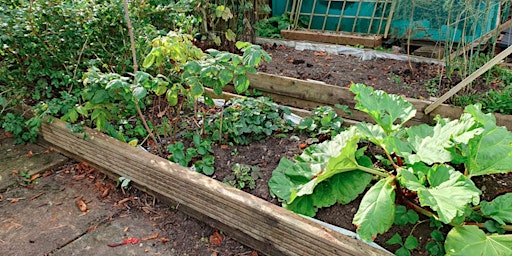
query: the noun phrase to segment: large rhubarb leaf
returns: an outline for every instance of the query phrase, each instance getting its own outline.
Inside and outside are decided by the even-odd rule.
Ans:
[[[355,107],[356,109],[366,113],[380,126],[381,126],[388,135],[400,127],[409,120],[415,116],[416,110],[411,103],[405,100],[401,97],[397,95],[388,94],[380,90],[375,90],[371,87],[361,84],[352,84],[349,90],[355,94],[355,100],[358,102]]]
[[[439,119],[436,125],[432,127],[425,124],[412,127],[407,130],[408,140],[415,154],[408,155],[406,159],[411,164],[422,161],[430,165],[436,163],[444,163],[452,161],[453,156],[450,150],[455,144],[467,144],[474,136],[483,133],[483,128],[475,128],[475,121],[469,114],[465,114],[458,120],[449,121],[446,119]]]
[[[289,202],[290,203],[294,200],[294,196],[301,196],[311,194],[317,185],[321,182],[331,177],[336,174],[349,171],[356,170],[358,166],[355,156],[357,149],[360,136],[356,134],[356,130],[353,128],[336,135],[332,140],[322,144],[318,147],[323,151],[317,151],[317,154],[301,155],[301,160],[303,161],[308,160],[313,163],[310,170],[315,171],[313,178],[311,180],[304,184],[297,186],[296,191],[292,192],[292,196]],[[315,161],[320,159],[321,159],[325,162],[323,162]]]
[[[358,210],[354,217],[353,222],[357,227],[357,232],[362,239],[369,242],[375,238],[377,234],[381,234],[387,231],[392,225],[394,220],[395,206],[395,191],[393,185],[394,177],[387,177],[389,178],[382,179],[369,189],[366,193],[361,202]]]
[[[273,196],[277,196],[282,202],[284,207],[298,213],[313,216],[316,212],[318,208],[330,206],[336,202],[347,203],[351,201],[364,191],[371,180],[373,175],[356,170],[360,167],[356,159],[357,148],[361,135],[359,135],[354,126],[334,137],[331,141],[327,141],[307,148],[304,152],[293,161],[283,158],[276,169],[275,169],[269,182],[270,191]]]
[[[460,226],[452,229],[447,235],[445,243],[445,250],[448,256],[478,256],[482,255],[489,256],[497,256],[512,255],[512,235],[487,235],[476,226]]]
[[[470,179],[464,176],[450,166],[446,165],[435,165],[427,172],[427,179],[430,186],[426,188],[425,184],[420,183],[416,177],[412,168],[404,169],[399,169],[399,179],[402,185],[411,190],[417,192],[421,206],[428,206],[438,213],[440,222],[449,223],[455,218],[463,216],[467,206],[471,204],[476,205],[479,203],[479,197],[481,192]]]
[[[499,196],[490,202],[484,201],[480,203],[482,213],[484,216],[492,218],[498,222],[499,224],[504,225],[507,223],[512,223],[512,193],[507,193],[507,194]]]
[[[465,154],[468,160],[466,166],[469,176],[474,176],[498,173],[504,173],[512,171],[511,163],[512,161],[512,133],[503,127],[497,127],[495,117],[491,114],[485,114],[481,112],[481,105],[472,105],[465,108],[465,112],[469,113],[479,124],[484,130],[481,136],[476,137],[475,139],[471,140],[466,150]]]
[[[333,187],[332,192],[335,197],[339,203],[343,204],[347,204],[357,198],[360,194],[364,192],[370,182],[371,182],[373,175],[359,170],[353,170],[355,171],[346,172],[335,175],[330,179],[329,178],[328,183]]]
[[[387,135],[384,131],[381,126],[373,124],[365,123],[359,123],[356,125],[359,132],[364,138],[377,145],[389,151],[387,152],[392,152],[396,153],[400,156],[409,155],[412,151],[412,150],[408,142],[402,139],[406,132],[398,132]]]

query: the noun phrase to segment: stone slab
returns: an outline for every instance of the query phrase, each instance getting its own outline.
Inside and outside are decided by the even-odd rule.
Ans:
[[[113,207],[111,202],[103,202],[97,198],[97,194],[92,190],[90,185],[83,181],[78,181],[70,184],[69,177],[65,178],[63,174],[56,174],[42,179],[32,189],[24,187],[16,187],[10,188],[2,194],[2,199],[0,203],[0,255],[46,255],[70,243],[85,233],[92,227],[106,221],[112,216],[117,214],[120,210]],[[87,202],[88,212],[84,213],[77,207],[76,202],[79,197],[85,202]]]
[[[13,177],[12,172],[16,170],[16,171],[28,173],[30,175],[43,172],[61,164],[69,159],[54,151],[48,151],[48,149],[39,145],[31,143],[23,145],[15,145],[13,138],[6,137],[3,132],[0,135],[0,191],[4,190],[8,187],[16,183],[15,177]]]
[[[121,215],[108,222],[101,225],[91,232],[85,234],[64,247],[55,251],[50,255],[59,256],[88,256],[107,255],[111,256],[162,255],[178,255],[175,250],[159,242],[159,238],[142,240],[144,238],[150,238],[155,235],[157,235],[162,232],[157,228],[152,227],[151,222],[144,218],[138,216],[126,215]],[[107,245],[118,243],[125,239],[136,238],[140,241],[135,244],[129,244],[116,247],[110,247]]]

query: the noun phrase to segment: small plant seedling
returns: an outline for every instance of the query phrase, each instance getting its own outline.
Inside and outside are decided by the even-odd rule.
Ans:
[[[419,244],[417,238],[411,235],[408,236],[404,242],[399,234],[395,234],[395,235],[391,237],[387,242],[386,240],[386,244],[390,245],[394,245],[397,244],[401,246],[395,253],[396,256],[408,256],[412,255],[411,252],[419,247]]]
[[[117,183],[116,185],[122,189],[127,189],[130,183],[131,183],[131,179],[130,179],[122,176],[118,178]]]
[[[232,186],[239,189],[243,189],[248,186],[250,189],[254,189],[256,185],[255,181],[260,177],[260,172],[259,167],[235,163],[232,168],[233,172],[225,178],[224,178],[223,182]]]
[[[297,127],[298,130],[309,133],[309,137],[315,138],[321,136],[326,136],[330,138],[335,136],[345,129],[342,126],[343,120],[336,112],[332,107],[328,106],[321,106],[313,109],[312,114],[314,115],[305,118],[301,120]],[[352,114],[347,106],[337,104],[336,107],[340,109],[344,112],[350,115]]]
[[[438,256],[445,255],[445,251],[444,248],[443,243],[445,239],[441,231],[440,231],[436,229],[431,232],[430,236],[432,240],[433,241],[428,242],[425,248],[432,256]]]

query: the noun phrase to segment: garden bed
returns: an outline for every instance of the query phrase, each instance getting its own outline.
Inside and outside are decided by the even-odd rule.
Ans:
[[[145,152],[90,129],[86,128],[84,133],[79,134],[71,132],[64,122],[56,120],[51,123],[45,123],[42,128],[42,137],[62,152],[76,159],[87,161],[98,168],[119,176],[128,177],[134,182],[150,191],[163,196],[175,202],[177,208],[192,216],[226,232],[239,241],[267,255],[382,255],[387,254],[382,251],[299,216],[268,202],[217,181],[213,179],[189,170],[150,153]]]
[[[484,60],[464,60],[467,64],[463,64],[462,60],[455,60],[447,67],[444,62],[429,58],[403,54],[397,48],[397,53],[362,49],[335,45],[277,40],[260,39],[259,43],[272,55],[272,62],[262,64],[258,69],[261,73],[313,82],[322,82],[329,85],[346,88],[353,83],[362,83],[393,94],[402,95],[414,101],[418,100],[427,102],[434,101],[450,90],[462,80],[457,73]],[[509,69],[501,67],[490,71],[486,74],[479,77],[453,97],[447,100],[446,104],[462,106],[480,102],[491,111],[506,111],[510,111],[510,102],[508,81],[512,78],[512,73]],[[260,83],[269,79],[252,81],[253,88],[257,88]],[[457,118],[461,112],[455,111],[453,116],[446,117]],[[508,125],[508,118],[499,125]],[[417,109],[422,111],[425,109],[421,107]],[[439,111],[436,113],[444,113],[445,111]],[[505,93],[499,94],[502,89]]]

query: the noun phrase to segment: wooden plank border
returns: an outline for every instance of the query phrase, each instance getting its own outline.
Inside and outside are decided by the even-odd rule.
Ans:
[[[41,130],[42,138],[58,149],[117,175],[126,177],[141,186],[155,193],[168,198],[177,203],[181,210],[210,224],[217,226],[241,242],[267,255],[388,255],[386,253],[360,241],[341,234],[297,215],[278,206],[178,165],[160,157],[128,145],[96,131],[85,127],[85,134],[72,134],[66,123],[56,119],[51,123],[44,122]]]
[[[335,44],[340,45],[362,45],[368,48],[374,48],[382,45],[382,36],[379,35],[363,36],[351,34],[328,32],[317,31],[295,30],[282,30],[281,34],[284,38],[288,40],[303,41],[309,41],[327,43]]]
[[[270,96],[277,102],[281,104],[304,109],[311,109],[317,106],[326,105],[333,106],[337,104],[347,105],[353,110],[355,106],[354,94],[347,88],[313,81],[309,81],[264,73],[258,73],[256,74],[248,74],[251,83],[250,88],[262,91],[265,96]],[[433,102],[410,98],[404,98],[408,101],[412,103],[417,110],[416,116],[407,123],[411,125],[426,123],[432,123],[435,116],[439,115],[446,118],[454,119],[458,119],[463,112],[462,108],[445,104],[441,104],[429,113],[425,114],[425,109]],[[512,131],[512,115],[506,115],[495,113],[496,120],[498,125],[507,127],[507,129]],[[358,121],[371,121],[366,114],[354,110],[354,115],[350,116],[340,113],[344,118],[349,118]]]

